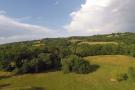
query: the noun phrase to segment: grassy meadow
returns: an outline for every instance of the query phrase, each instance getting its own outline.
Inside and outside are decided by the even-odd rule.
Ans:
[[[135,66],[135,58],[127,56],[117,55],[109,55],[105,56],[95,56],[85,57],[85,59],[90,61],[91,64],[95,65],[99,65],[99,69],[98,67],[95,71],[88,74],[83,74],[85,75],[79,74],[70,73],[68,74],[64,74],[63,72],[59,71],[52,71],[43,73],[33,74],[28,74],[15,76],[8,72],[0,72],[0,90],[20,90],[21,88],[25,88],[33,86],[46,88],[44,89],[47,90],[135,90],[135,83],[130,81],[130,80],[120,82],[116,81],[111,81],[111,79],[115,79],[117,75],[123,73],[127,73],[128,67],[133,66]]]
[[[102,45],[107,44],[111,44],[118,45],[118,43],[116,42],[82,42],[78,44],[83,44],[96,45],[101,44]]]

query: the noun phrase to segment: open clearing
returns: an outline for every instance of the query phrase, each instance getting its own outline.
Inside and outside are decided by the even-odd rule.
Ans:
[[[111,44],[118,45],[118,43],[116,42],[81,42],[78,44],[87,44],[91,45],[102,44]]]
[[[63,72],[59,71],[50,72],[37,74],[29,74],[17,76],[10,76],[10,74],[5,72],[0,72],[0,90],[18,90],[21,88],[33,86],[42,87],[46,88],[44,89],[47,90],[135,90],[135,83],[132,82],[128,80],[127,81],[117,82],[113,82],[109,80],[111,79],[115,79],[117,74],[122,73],[126,73],[128,69],[128,67],[133,66],[135,66],[135,58],[126,56],[116,55],[108,55],[106,56],[100,56],[86,57],[86,60],[88,60],[92,63],[90,64],[96,64],[100,66],[95,72],[84,75],[76,74],[72,73],[68,74],[63,74]]]

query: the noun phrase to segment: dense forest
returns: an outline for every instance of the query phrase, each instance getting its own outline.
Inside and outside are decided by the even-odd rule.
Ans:
[[[89,72],[92,68],[89,62],[83,60],[83,57],[89,56],[104,55],[129,55],[135,57],[135,33],[131,33],[127,32],[128,33],[117,33],[102,35],[86,36],[63,38],[48,38],[40,40],[30,41],[12,43],[0,45],[0,69],[4,71],[9,71],[17,73],[15,74],[28,73],[32,73],[45,71],[52,70],[63,70],[65,74],[66,73],[72,72],[79,73],[89,73]]]

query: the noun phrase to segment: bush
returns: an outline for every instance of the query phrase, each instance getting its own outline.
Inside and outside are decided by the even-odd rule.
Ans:
[[[19,89],[21,90],[46,90],[44,88],[40,87],[28,87],[24,88]]]
[[[135,57],[135,52],[133,52],[129,54],[132,56]]]
[[[69,61],[66,57],[65,59],[62,59],[61,64],[62,64],[62,68],[60,69],[62,69],[64,73],[69,73],[71,71],[70,64],[71,64],[70,59]]]
[[[68,58],[62,59],[61,64],[62,62],[62,69],[64,73],[74,72],[77,73],[84,74],[89,73],[90,69],[90,65],[88,61],[86,61],[80,57],[79,57],[75,55],[69,55],[71,56],[66,57]]]
[[[128,69],[128,72],[130,80],[135,81],[135,68],[131,67]]]
[[[24,62],[24,63],[21,68],[21,73],[26,73],[31,72],[31,67],[29,63],[30,62]]]
[[[16,74],[21,74],[22,72],[23,71],[19,68],[16,68],[12,71]]]
[[[126,74],[121,74],[117,75],[117,80],[119,81],[123,81],[128,79],[128,75]]]
[[[9,62],[5,60],[6,61],[2,60],[0,62],[0,70],[7,71],[11,71],[15,68],[11,66],[10,62]]]

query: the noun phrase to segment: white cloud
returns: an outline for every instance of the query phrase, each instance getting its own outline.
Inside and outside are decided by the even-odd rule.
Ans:
[[[66,30],[53,30],[43,26],[29,24],[27,23],[23,23],[20,21],[26,20],[31,18],[32,17],[16,18],[12,18],[5,15],[6,13],[6,11],[2,10],[0,10],[0,43],[4,43],[18,41],[29,40],[38,39],[46,37],[52,37],[78,35],[86,35],[99,34],[106,33],[119,32],[123,32],[130,31],[135,32],[135,7],[134,9],[135,0],[91,0],[86,0],[85,4],[82,4],[80,10],[72,12],[70,15],[72,20],[71,21],[68,25],[64,26]],[[55,3],[58,4],[58,2]]]
[[[3,10],[0,10],[0,14],[6,14],[7,12]]]
[[[86,0],[86,3],[81,5],[81,9],[77,11],[72,12],[70,15],[72,20],[71,21],[69,24],[64,27],[68,30],[68,31],[74,35],[83,35],[98,34],[105,33],[120,32],[131,31],[135,32],[134,27],[135,29],[135,10],[134,6],[135,2],[134,0],[99,0]]]
[[[35,25],[28,24],[26,23],[22,23],[9,17],[4,15],[0,15],[0,43],[4,43],[16,41],[29,40],[37,39],[47,37],[52,37],[54,33],[54,31],[46,27]]]

